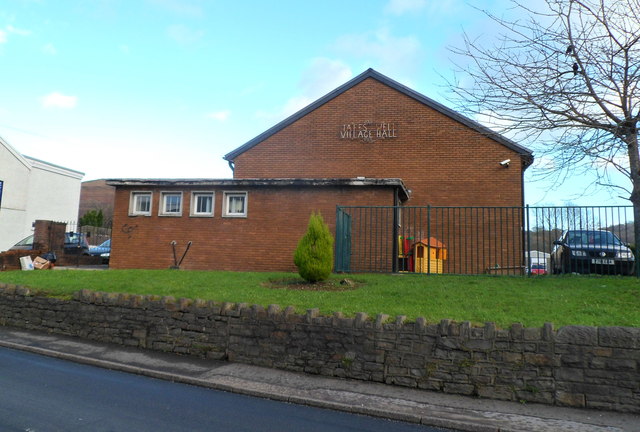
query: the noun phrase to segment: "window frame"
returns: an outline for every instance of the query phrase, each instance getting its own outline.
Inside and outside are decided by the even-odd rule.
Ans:
[[[169,217],[181,217],[183,212],[183,205],[184,199],[182,191],[160,191],[160,201],[159,205],[158,216]],[[166,199],[170,196],[178,196],[180,200],[179,205],[178,211],[174,212],[170,212],[166,211],[166,206],[167,202]]]
[[[215,191],[192,191],[191,195],[190,208],[190,217],[214,217],[215,211]],[[211,208],[210,212],[198,212],[198,197],[207,196],[211,197]]]
[[[131,191],[130,194],[129,212],[129,216],[151,216],[153,208],[153,191]],[[145,211],[141,211],[137,210],[138,197],[143,196],[149,196],[149,209]]]
[[[223,211],[222,216],[228,218],[247,218],[248,214],[248,192],[244,191],[223,191]],[[243,196],[244,202],[244,213],[229,213],[229,204],[231,197]]]

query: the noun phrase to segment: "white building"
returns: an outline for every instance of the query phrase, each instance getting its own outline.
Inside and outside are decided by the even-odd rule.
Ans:
[[[6,250],[25,237],[32,234],[32,225],[35,220],[76,221],[78,216],[81,183],[84,173],[62,167],[20,154],[4,140],[0,136],[0,251]]]

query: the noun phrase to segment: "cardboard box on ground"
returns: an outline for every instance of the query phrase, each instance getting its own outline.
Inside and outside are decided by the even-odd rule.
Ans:
[[[48,260],[42,257],[38,256],[33,261],[34,268],[38,270],[42,270],[49,269],[53,267],[53,264]]]
[[[30,256],[25,256],[20,258],[21,270],[43,270],[52,268],[53,264],[48,260],[44,258],[39,256],[32,260]]]

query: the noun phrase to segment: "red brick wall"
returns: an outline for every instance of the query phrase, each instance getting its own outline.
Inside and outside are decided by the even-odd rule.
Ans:
[[[215,190],[214,218],[198,218],[189,216],[191,192],[196,189],[182,188],[131,188],[119,187],[116,192],[116,201],[112,237],[111,268],[135,268],[164,269],[174,265],[171,241],[177,241],[176,250],[178,261],[182,255],[188,242],[192,240],[192,245],[180,268],[185,269],[205,269],[251,271],[296,271],[293,261],[293,254],[299,240],[304,235],[311,211],[320,211],[334,235],[336,205],[393,205],[394,193],[392,188],[357,187],[255,188],[237,189],[248,192],[248,218],[221,218],[223,190]],[[158,217],[160,191],[183,191],[183,215],[179,217]],[[130,194],[131,190],[153,190],[152,215],[131,217],[128,213]],[[202,190],[211,191],[210,186]],[[233,191],[231,187],[223,191]]]
[[[407,205],[485,206],[522,206],[522,168],[519,157],[514,151],[474,130],[373,79],[368,78],[236,158],[234,178],[345,178],[361,176],[376,178],[401,178],[413,194]],[[361,141],[340,139],[341,125],[348,123],[359,123],[366,121],[395,123],[397,138],[367,143]],[[506,159],[513,160],[508,168],[502,167],[499,162]]]
[[[373,79],[369,78],[355,86],[235,158],[234,178],[352,178],[362,176],[372,178],[401,178],[412,194],[407,206],[522,206],[522,162],[516,152],[472,129]],[[149,217],[128,217],[130,189],[120,187],[116,194],[111,264],[115,268],[167,268],[174,264],[171,241],[177,241],[176,252],[179,260],[189,240],[193,243],[181,267],[187,269],[256,270],[295,270],[291,257],[299,239],[304,234],[311,211],[320,210],[334,233],[336,205],[393,205],[392,189],[370,188],[326,188],[256,188],[248,191],[248,218],[221,218],[223,190],[216,190],[215,218],[191,218],[188,213],[191,189],[183,188],[185,209],[181,218],[156,216],[160,191],[169,189],[154,189],[153,215]],[[393,124],[396,138],[367,142],[340,138],[342,125],[367,122]],[[463,263],[486,251],[474,250],[457,257]],[[452,231],[440,235],[450,242],[459,241],[460,234]],[[519,265],[521,259],[517,250],[509,254],[509,265]],[[507,169],[498,163],[506,158],[512,161]],[[514,220],[511,232],[519,231],[520,221]]]

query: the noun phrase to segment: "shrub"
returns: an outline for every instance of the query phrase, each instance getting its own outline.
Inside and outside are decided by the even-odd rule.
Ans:
[[[331,273],[333,262],[333,237],[328,227],[325,223],[320,213],[311,213],[307,230],[304,236],[300,239],[294,255],[294,262],[298,269],[300,276],[308,282],[317,282],[327,279]]]

